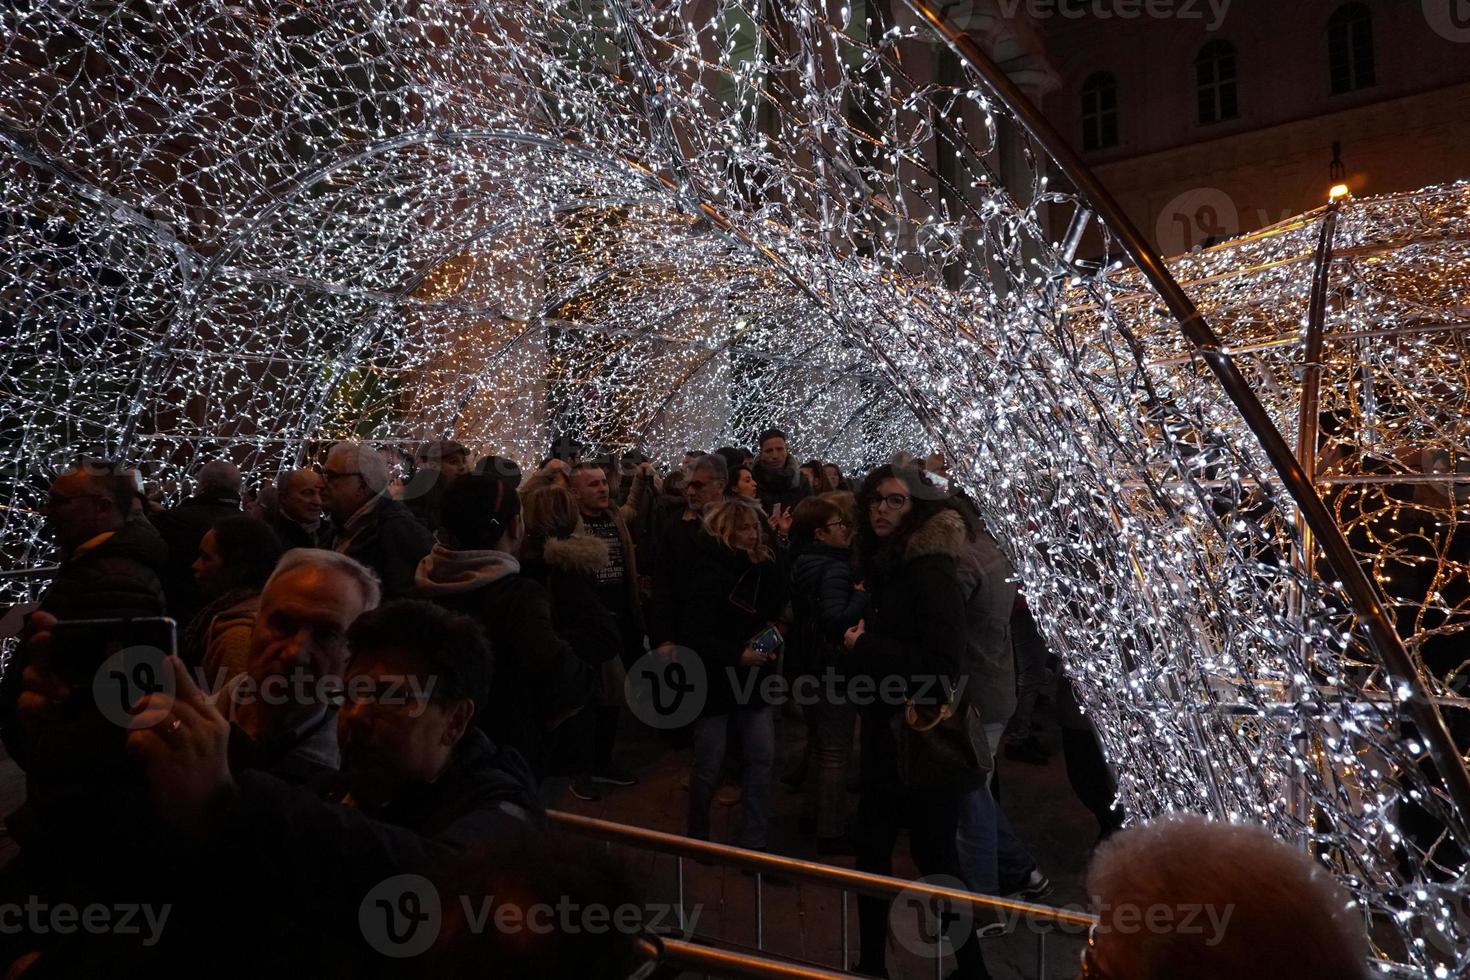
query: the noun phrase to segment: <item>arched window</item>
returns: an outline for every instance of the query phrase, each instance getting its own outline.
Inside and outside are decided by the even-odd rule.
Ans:
[[[1331,88],[1333,94],[1345,93],[1371,86],[1375,83],[1375,58],[1372,13],[1365,4],[1355,2],[1342,5],[1330,18],[1328,27]]]
[[[1218,39],[1207,44],[1200,50],[1195,62],[1197,78],[1199,117],[1200,124],[1212,124],[1236,118],[1238,114],[1237,75],[1235,49],[1231,43]]]
[[[1092,75],[1085,81],[1081,91],[1081,110],[1084,151],[1093,151],[1118,146],[1119,136],[1116,77],[1110,73],[1100,72]]]

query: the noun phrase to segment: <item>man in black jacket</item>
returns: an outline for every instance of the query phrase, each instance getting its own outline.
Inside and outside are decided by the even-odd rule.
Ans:
[[[333,545],[335,549],[363,563],[378,575],[386,600],[406,596],[413,590],[415,569],[433,545],[432,535],[403,504],[387,495],[389,476],[384,459],[370,447],[360,443],[342,442],[331,447],[323,472],[325,483],[324,503],[338,531]]]
[[[324,480],[320,473],[310,468],[301,468],[282,475],[278,482],[278,516],[271,522],[271,526],[287,549],[296,548],[319,548],[328,546],[332,538],[332,530],[323,513]]]
[[[63,473],[51,484],[47,515],[63,557],[58,571],[39,601],[39,611],[58,620],[158,616],[164,615],[164,594],[160,578],[168,559],[168,549],[153,527],[140,517],[128,520],[135,489],[123,472],[106,465],[87,465]],[[31,660],[29,631],[0,680],[0,735],[14,760],[27,770],[32,793],[47,780],[48,759],[35,759],[36,739],[17,714],[25,674]],[[69,743],[80,742],[82,729],[104,737],[118,732],[93,710],[70,717],[70,735],[54,727],[46,742],[70,755]],[[75,681],[91,684],[89,670]],[[101,664],[100,654],[91,669]],[[78,770],[74,776],[90,775]]]
[[[181,625],[187,624],[202,604],[191,569],[204,535],[219,521],[239,514],[241,510],[241,476],[237,466],[225,460],[215,460],[205,464],[194,476],[194,493],[174,507],[152,516],[152,522],[168,548],[168,562],[162,578],[170,616]]]
[[[343,761],[341,790],[334,803],[262,772],[232,772],[227,760],[228,724],[173,660],[177,697],[164,703],[176,721],[132,732],[129,744],[143,764],[158,813],[220,867],[250,869],[233,880],[244,888],[229,898],[250,919],[231,924],[212,909],[203,927],[247,924],[251,933],[271,938],[240,955],[262,957],[253,965],[344,975],[380,974],[408,940],[380,920],[379,893],[391,911],[402,893],[383,891],[408,877],[416,897],[426,898],[435,879],[465,863],[519,854],[538,841],[545,813],[532,773],[517,751],[493,744],[472,722],[492,672],[491,653],[475,622],[419,600],[391,603],[360,617],[347,634],[352,664],[343,680],[346,702],[337,720]],[[304,916],[292,897],[310,896],[312,914]]]
[[[591,704],[596,689],[593,671],[554,628],[547,591],[541,584],[521,574],[518,556],[525,534],[516,487],[520,473],[495,464],[494,457],[476,473],[460,477],[447,490],[442,501],[439,539],[416,573],[417,593],[477,621],[489,637],[497,669],[479,724],[497,742],[519,749],[539,773],[545,768],[542,753],[548,732]]]
[[[667,521],[661,530],[656,555],[652,597],[646,614],[650,646],[670,652],[675,644],[682,604],[687,597],[688,570],[696,559],[696,543],[703,532],[703,516],[708,507],[722,500],[728,479],[727,463],[720,455],[709,454],[697,457],[688,467],[684,483],[685,509],[677,519]]]
[[[792,510],[799,501],[810,495],[812,489],[803,481],[796,459],[788,452],[786,434],[781,429],[771,428],[760,434],[760,454],[751,472],[758,485],[761,504],[768,515],[775,516],[778,503],[784,513]]]

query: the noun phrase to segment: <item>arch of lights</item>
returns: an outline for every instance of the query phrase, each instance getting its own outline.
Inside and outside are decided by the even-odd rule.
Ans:
[[[1171,263],[1279,430],[1292,442],[1305,420],[1308,473],[1376,586],[1415,666],[1412,684],[1385,671],[1356,607],[1315,554],[1275,468],[1146,278],[1129,268],[1074,263],[1075,229],[1092,209],[983,77],[950,53],[918,18],[881,0],[561,0],[557,2],[130,2],[63,5],[25,0],[0,13],[0,339],[6,351],[0,377],[0,535],[7,569],[44,560],[37,507],[48,471],[84,452],[124,457],[165,483],[202,457],[223,454],[268,475],[349,434],[392,445],[448,432],[479,449],[529,459],[559,434],[608,447],[640,445],[663,457],[784,423],[801,450],[863,467],[900,448],[944,447],[1018,565],[1046,636],[1081,685],[1133,814],[1189,809],[1262,823],[1312,851],[1354,890],[1386,973],[1451,977],[1470,968],[1466,826],[1403,707],[1413,690],[1427,692],[1464,747],[1470,437],[1466,368],[1470,187],[1445,187],[1318,212]],[[1321,354],[1307,364],[1312,283],[1322,284]],[[1329,259],[1313,269],[1326,222],[1334,222]]]

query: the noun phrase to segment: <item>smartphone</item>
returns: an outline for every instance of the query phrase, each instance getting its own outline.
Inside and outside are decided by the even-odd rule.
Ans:
[[[59,620],[51,631],[51,668],[71,685],[92,685],[99,669],[114,656],[125,651],[135,651],[144,660],[152,662],[177,653],[176,621],[168,617],[139,617]]]
[[[771,626],[758,634],[749,641],[750,648],[769,657],[773,656],[776,649],[782,644],[783,640],[781,633],[775,626]]]

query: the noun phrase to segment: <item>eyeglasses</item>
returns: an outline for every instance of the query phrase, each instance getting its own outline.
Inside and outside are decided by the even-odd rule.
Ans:
[[[321,472],[325,480],[329,483],[337,479],[352,476],[359,477],[362,475],[354,472],[338,471],[323,469]]]
[[[873,500],[869,506],[873,509],[885,508],[895,511],[902,510],[910,500],[909,496],[901,494],[890,494]]]
[[[686,481],[685,486],[686,491],[690,491],[699,492],[709,484],[705,481],[690,480],[692,481]]]
[[[851,526],[851,522],[844,520],[837,520],[823,525],[824,528],[842,527],[847,528]]]

